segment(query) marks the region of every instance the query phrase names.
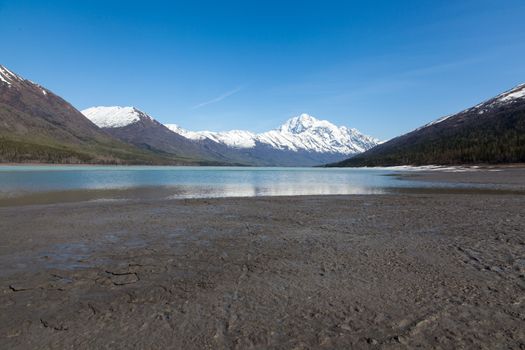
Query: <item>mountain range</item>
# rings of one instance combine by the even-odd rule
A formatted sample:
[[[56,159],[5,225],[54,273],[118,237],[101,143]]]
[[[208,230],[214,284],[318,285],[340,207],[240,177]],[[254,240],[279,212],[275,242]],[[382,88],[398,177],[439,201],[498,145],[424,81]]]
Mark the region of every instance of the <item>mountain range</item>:
[[[0,66],[0,162],[24,162],[69,163],[129,164],[166,164],[179,163],[176,159],[142,150],[116,139],[98,127],[66,101],[48,89],[21,77],[3,66]]]
[[[164,125],[145,113],[133,107],[93,107],[80,112],[69,103],[49,90],[14,73],[0,64],[0,162],[86,163],[109,164],[257,165],[264,166],[310,166],[339,161],[373,147],[378,141],[353,129],[338,127],[325,120],[318,120],[306,114],[290,119],[277,129],[259,134],[237,130],[225,132],[194,132],[185,130],[175,125]]]
[[[357,130],[337,126],[325,120],[319,120],[307,114],[291,118],[277,129],[258,134],[249,131],[237,130],[222,132],[202,131],[198,132],[186,130],[174,124],[163,125],[147,114],[133,107],[94,107],[81,111],[85,116],[97,125],[115,137],[140,147],[174,153],[178,151],[197,157],[212,159],[218,161],[230,161],[241,164],[272,166],[308,166],[324,164],[331,161],[343,159],[371,148],[379,142],[375,139],[362,134]]]
[[[412,165],[437,165],[460,164],[525,162],[525,84],[521,84],[512,89],[456,114],[440,118],[404,135],[392,139],[356,156],[341,162],[329,165],[346,167]]]
[[[134,107],[93,107],[80,112],[69,103],[45,87],[25,79],[0,64],[0,162],[11,162],[123,164],[221,165],[278,166],[314,166],[326,164],[339,167],[447,164],[500,163],[525,162],[525,83],[456,114],[440,118],[410,132],[383,143],[354,129],[341,126],[303,114],[288,120],[276,129],[260,133],[238,130],[220,132],[187,130],[175,124],[164,125],[147,114]]]
[[[209,139],[231,147],[249,149],[254,147],[258,144],[264,144],[279,150],[306,151],[349,155],[364,152],[377,144],[378,140],[362,134],[357,129],[350,129],[344,126],[338,127],[325,120],[319,120],[305,113],[288,120],[277,129],[258,134],[247,131],[237,130],[218,132],[202,131],[198,132],[188,131],[174,124],[165,125],[175,132],[193,140]]]

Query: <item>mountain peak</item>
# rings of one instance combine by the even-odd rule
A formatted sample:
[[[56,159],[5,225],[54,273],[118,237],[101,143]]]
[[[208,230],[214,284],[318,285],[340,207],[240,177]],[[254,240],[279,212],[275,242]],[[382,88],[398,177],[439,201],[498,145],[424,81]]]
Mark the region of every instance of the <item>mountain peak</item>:
[[[367,152],[339,163],[336,166],[361,166],[432,165],[516,163],[525,161],[524,154],[525,149],[522,143],[517,142],[524,132],[523,123],[523,114],[525,110],[525,84],[520,84],[511,89],[497,95],[461,112],[440,118],[408,133],[394,138]]]
[[[257,134],[248,131],[234,130],[223,132],[216,132],[204,131],[196,132],[184,130],[177,125],[166,125],[172,131],[190,139],[197,140],[208,139],[231,147],[248,149],[263,145],[272,149],[298,152],[303,151],[321,154],[353,154],[362,152],[376,145],[378,140],[362,134],[357,130],[344,127],[338,127],[326,120],[320,120],[308,114],[304,113],[288,120],[277,129]]]
[[[133,106],[96,106],[98,107],[93,107],[83,110],[82,113],[96,125],[102,128],[114,128],[123,127],[145,119],[153,120],[153,118]]]
[[[298,116],[294,118],[298,118],[296,119],[303,121],[316,121],[318,120],[314,117],[306,113],[303,113]]]
[[[299,134],[313,127],[321,122],[329,123],[326,121],[321,121],[310,115],[303,112],[301,115],[288,119],[279,129],[280,131],[285,132],[289,132],[295,134]]]
[[[512,104],[516,102],[520,102],[525,99],[525,83],[517,85],[513,88],[502,93],[494,97],[484,101],[478,104],[473,107],[466,109],[456,114],[453,114],[442,117],[424,125],[414,130],[414,131],[418,131],[424,128],[431,126],[436,125],[453,117],[459,114],[469,114],[475,111],[477,115],[482,115],[489,112],[493,109],[503,107],[507,105]]]
[[[477,105],[462,112],[463,113],[468,113],[474,111],[476,111],[478,115],[484,114],[496,108],[499,108],[511,104],[522,101],[525,97],[525,84],[520,84],[515,87]]]
[[[525,82],[524,84],[520,84],[515,87],[514,88],[503,93],[497,96],[496,98],[498,101],[505,102],[513,101],[513,100],[525,98]]]
[[[2,65],[0,65],[0,82],[2,82],[10,86],[15,82],[25,81],[24,80],[24,79],[16,74],[10,71],[9,69]]]

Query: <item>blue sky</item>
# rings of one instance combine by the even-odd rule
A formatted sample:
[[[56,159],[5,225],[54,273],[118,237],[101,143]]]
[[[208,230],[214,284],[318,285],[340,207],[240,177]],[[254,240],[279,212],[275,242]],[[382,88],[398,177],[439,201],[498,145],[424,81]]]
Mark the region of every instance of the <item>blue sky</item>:
[[[16,72],[51,89],[80,109],[96,105],[134,105],[165,123],[176,123],[188,129],[225,130],[235,128],[262,131],[276,127],[289,117],[305,112],[340,125],[350,126],[382,139],[390,138],[444,115],[456,112],[525,81],[525,31],[523,27],[525,0],[481,0],[431,1],[427,0],[325,1],[62,1],[0,0],[0,62]]]

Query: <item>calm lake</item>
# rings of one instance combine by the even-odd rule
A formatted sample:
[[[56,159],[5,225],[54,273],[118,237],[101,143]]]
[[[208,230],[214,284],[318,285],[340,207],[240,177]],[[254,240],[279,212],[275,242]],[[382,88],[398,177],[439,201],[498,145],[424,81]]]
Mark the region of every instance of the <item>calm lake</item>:
[[[0,198],[4,199],[28,196],[50,196],[54,193],[68,193],[72,196],[82,193],[95,193],[85,199],[120,199],[130,197],[179,198],[231,197],[246,196],[320,195],[347,194],[374,194],[383,193],[391,188],[432,186],[432,184],[398,179],[393,175],[397,171],[386,169],[349,168],[344,169],[328,168],[264,168],[242,167],[166,167],[144,166],[0,166]]]

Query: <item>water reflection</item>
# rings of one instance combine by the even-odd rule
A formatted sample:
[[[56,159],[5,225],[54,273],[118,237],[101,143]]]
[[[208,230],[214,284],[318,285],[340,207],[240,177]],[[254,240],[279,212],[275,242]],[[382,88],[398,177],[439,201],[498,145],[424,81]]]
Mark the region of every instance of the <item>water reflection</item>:
[[[302,184],[304,183],[286,184],[276,183],[269,186],[258,186],[253,183],[248,184],[234,185],[230,184],[218,186],[190,186],[178,188],[177,192],[166,197],[167,199],[188,198],[237,197],[274,196],[322,195],[353,194],[382,194],[386,192],[385,188],[377,187],[370,187],[355,185],[329,184],[319,183],[311,184],[313,183]]]
[[[38,198],[44,202],[53,196],[67,196],[69,201],[82,197],[87,200],[135,198],[178,198],[223,197],[278,196],[352,194],[372,194],[385,193],[386,189],[396,187],[424,186],[421,182],[402,181],[393,176],[384,176],[393,174],[393,170],[383,169],[333,169],[311,168],[262,168],[228,167],[118,167],[69,166],[63,167],[21,166],[0,166],[0,199],[26,197]]]

